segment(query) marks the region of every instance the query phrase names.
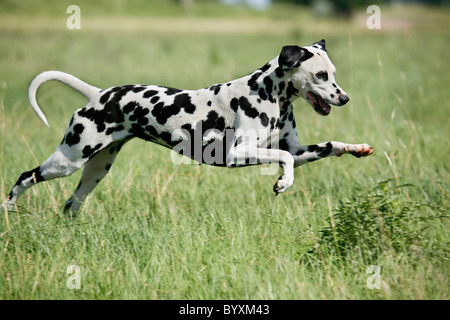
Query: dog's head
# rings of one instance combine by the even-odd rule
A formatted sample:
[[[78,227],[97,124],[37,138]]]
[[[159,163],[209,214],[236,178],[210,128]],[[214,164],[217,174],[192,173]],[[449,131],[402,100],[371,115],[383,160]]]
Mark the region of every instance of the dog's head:
[[[330,104],[337,106],[342,106],[348,102],[349,98],[345,92],[336,83],[334,73],[335,75],[336,69],[328,57],[325,45],[325,40],[323,39],[310,46],[305,47],[291,46],[284,46],[278,58],[279,64],[290,78],[294,86],[299,92],[299,96],[302,96],[314,109],[319,114],[325,116],[329,114],[331,110]]]

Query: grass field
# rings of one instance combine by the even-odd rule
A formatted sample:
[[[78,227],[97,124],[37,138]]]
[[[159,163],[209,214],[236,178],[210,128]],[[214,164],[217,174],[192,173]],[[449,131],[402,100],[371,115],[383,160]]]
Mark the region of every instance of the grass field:
[[[337,69],[336,78],[352,99],[344,108],[334,108],[328,118],[320,117],[300,98],[294,105],[300,143],[309,144],[333,140],[373,145],[375,154],[363,160],[348,156],[324,159],[295,169],[296,180],[288,192],[275,197],[271,189],[278,176],[261,176],[259,167],[227,169],[204,166],[172,164],[168,149],[136,139],[126,144],[109,174],[88,198],[76,219],[63,217],[62,207],[77,185],[81,171],[65,179],[43,183],[27,191],[18,202],[18,211],[0,215],[0,299],[448,299],[450,294],[449,178],[448,155],[450,83],[448,57],[450,26],[447,9],[414,7],[382,7],[381,31],[365,28],[365,10],[350,21],[314,18],[307,8],[280,6],[261,13],[242,8],[229,8],[201,2],[186,10],[166,1],[136,2],[135,6],[125,6],[123,1],[105,2],[103,6],[81,1],[81,30],[66,29],[67,8],[73,1],[15,3],[8,0],[0,3],[0,197],[5,197],[23,170],[35,168],[58,147],[73,111],[85,104],[85,99],[58,82],[43,85],[37,98],[52,127],[45,127],[28,105],[27,90],[31,79],[40,72],[53,69],[68,72],[98,87],[135,83],[144,83],[191,89],[201,88],[249,74],[277,55],[285,44],[307,45],[325,37],[328,51]],[[72,273],[66,273],[70,265],[79,266],[81,289],[68,289]],[[380,289],[370,288],[373,272],[373,265],[380,268]]]

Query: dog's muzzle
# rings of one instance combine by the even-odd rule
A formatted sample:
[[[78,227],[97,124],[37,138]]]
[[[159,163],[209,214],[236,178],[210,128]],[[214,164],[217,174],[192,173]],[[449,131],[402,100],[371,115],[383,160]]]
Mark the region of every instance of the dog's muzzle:
[[[311,105],[317,113],[323,116],[327,116],[331,111],[331,107],[329,103],[324,99],[320,96],[316,94],[311,91],[308,91],[306,95],[306,99]],[[338,106],[342,106],[346,104],[349,100],[349,97],[346,95],[340,95],[338,99],[339,99],[339,103],[334,105]]]

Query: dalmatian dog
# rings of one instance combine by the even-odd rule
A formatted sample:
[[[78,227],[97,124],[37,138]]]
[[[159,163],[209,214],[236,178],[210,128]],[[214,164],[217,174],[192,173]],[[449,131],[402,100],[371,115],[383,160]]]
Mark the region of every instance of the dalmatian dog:
[[[371,155],[374,149],[366,144],[350,144],[333,141],[303,146],[298,143],[292,103],[299,97],[304,98],[319,115],[326,116],[331,112],[331,105],[342,106],[350,100],[347,94],[336,84],[334,67],[327,54],[324,39],[310,46],[302,47],[293,45],[283,47],[280,54],[261,68],[246,76],[226,83],[216,84],[200,90],[182,90],[152,85],[125,85],[102,90],[90,85],[71,75],[56,71],[49,71],[39,74],[32,82],[29,89],[30,104],[41,120],[48,126],[47,120],[36,102],[37,89],[43,83],[50,80],[57,80],[80,92],[89,100],[87,106],[75,111],[61,143],[53,154],[37,168],[22,173],[2,205],[3,209],[12,210],[21,194],[27,189],[40,182],[70,175],[84,166],[80,181],[73,195],[65,204],[65,212],[72,216],[76,214],[82,202],[108,172],[122,146],[127,142],[136,137],[165,146],[199,162],[218,166],[231,167],[275,163],[281,167],[282,173],[273,188],[276,195],[286,191],[294,182],[294,167],[326,157],[348,154],[358,157]]]

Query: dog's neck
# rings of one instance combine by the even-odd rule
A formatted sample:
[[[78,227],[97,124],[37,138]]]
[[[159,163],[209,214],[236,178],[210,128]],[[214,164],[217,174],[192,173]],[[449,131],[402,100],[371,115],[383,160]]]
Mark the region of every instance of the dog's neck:
[[[268,101],[274,104],[278,104],[282,112],[296,99],[299,97],[299,91],[294,86],[289,76],[289,71],[285,72],[278,64],[278,56],[265,65],[244,78],[247,82],[248,86],[250,87],[251,93],[259,95],[259,99],[262,101]]]

